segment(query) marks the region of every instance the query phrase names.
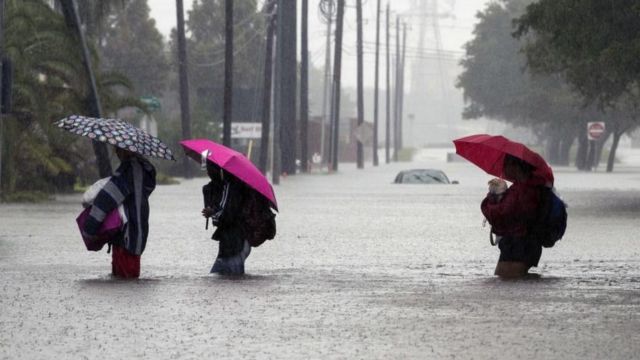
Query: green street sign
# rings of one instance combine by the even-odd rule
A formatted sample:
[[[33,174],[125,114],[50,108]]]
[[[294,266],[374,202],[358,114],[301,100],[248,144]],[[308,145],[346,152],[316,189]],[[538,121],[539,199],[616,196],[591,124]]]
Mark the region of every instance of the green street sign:
[[[142,96],[140,99],[141,102],[145,103],[150,111],[159,111],[161,108],[161,104],[159,99],[154,96]]]

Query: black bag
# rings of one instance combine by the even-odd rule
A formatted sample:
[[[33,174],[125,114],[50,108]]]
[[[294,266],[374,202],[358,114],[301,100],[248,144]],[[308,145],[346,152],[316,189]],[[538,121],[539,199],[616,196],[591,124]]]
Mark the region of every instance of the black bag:
[[[546,248],[553,247],[563,236],[566,230],[567,224],[567,217],[566,204],[556,194],[553,190],[545,186],[541,187],[541,203],[539,221],[537,221],[532,231],[533,236],[540,241],[541,245]]]
[[[275,219],[276,215],[271,209],[270,203],[261,195],[254,192],[250,195],[245,214],[248,229],[248,241],[252,247],[257,247],[264,243],[267,240],[272,240],[276,234],[276,223]]]

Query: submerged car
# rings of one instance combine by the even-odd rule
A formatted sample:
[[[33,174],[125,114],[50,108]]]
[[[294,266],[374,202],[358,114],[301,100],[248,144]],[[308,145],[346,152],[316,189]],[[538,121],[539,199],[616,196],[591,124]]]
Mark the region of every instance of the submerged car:
[[[402,184],[458,184],[458,181],[450,181],[446,174],[442,170],[434,169],[414,169],[410,170],[405,170],[398,173],[393,183]]]

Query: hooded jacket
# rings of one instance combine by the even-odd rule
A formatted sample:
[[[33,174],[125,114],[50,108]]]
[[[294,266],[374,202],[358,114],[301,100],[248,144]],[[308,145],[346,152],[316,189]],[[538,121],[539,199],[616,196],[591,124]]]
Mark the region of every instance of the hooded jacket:
[[[539,214],[539,209],[541,201],[541,194],[538,187],[524,183],[513,183],[506,191],[500,200],[496,195],[489,193],[485,199],[481,202],[481,211],[491,225],[494,233],[502,236],[525,237],[529,234],[529,229],[536,221]]]
[[[142,254],[145,248],[148,235],[149,204],[147,200],[156,187],[156,172],[154,166],[143,157],[133,157],[122,162],[114,174],[98,194],[95,199],[83,231],[89,235],[95,235],[107,214],[123,203],[128,222],[121,238],[114,242],[115,245],[122,246],[130,253],[138,256]]]

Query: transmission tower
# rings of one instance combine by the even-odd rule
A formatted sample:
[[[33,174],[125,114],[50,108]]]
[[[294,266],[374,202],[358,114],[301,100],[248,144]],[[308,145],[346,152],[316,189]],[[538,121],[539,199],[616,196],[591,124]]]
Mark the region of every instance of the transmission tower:
[[[414,126],[426,129],[430,129],[429,133],[437,133],[442,137],[451,138],[454,118],[452,110],[449,106],[440,106],[440,112],[425,107],[425,99],[433,99],[435,94],[437,99],[449,99],[448,81],[446,66],[443,60],[446,56],[442,42],[440,20],[444,18],[452,18],[455,7],[455,0],[412,0],[412,20],[417,21],[418,33],[417,50],[419,54],[423,54],[430,50],[435,51],[435,59],[427,59],[419,57],[414,57],[411,68],[411,81],[409,90],[411,97],[407,113],[421,115],[415,120],[410,119],[409,128],[405,133],[409,136],[427,132],[411,128]],[[437,132],[442,126],[446,127],[446,133]],[[436,75],[427,76],[426,72]],[[414,146],[423,145],[413,143]],[[419,123],[413,124],[414,120]]]

